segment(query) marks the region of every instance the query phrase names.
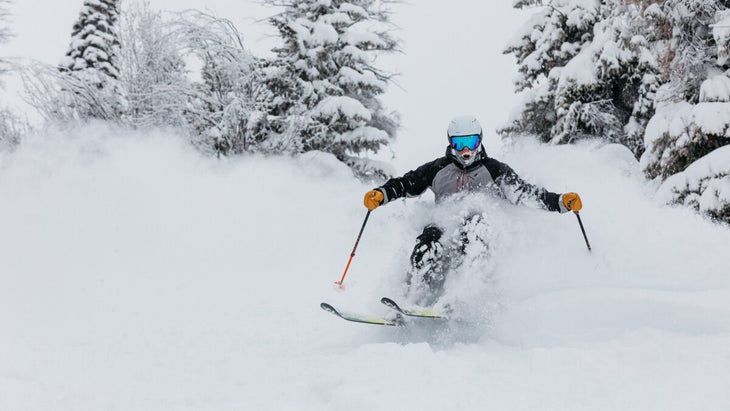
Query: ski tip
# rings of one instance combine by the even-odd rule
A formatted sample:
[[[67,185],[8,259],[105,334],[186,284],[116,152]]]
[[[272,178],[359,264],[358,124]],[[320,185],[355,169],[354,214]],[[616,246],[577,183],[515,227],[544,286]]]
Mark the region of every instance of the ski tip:
[[[336,311],[334,308],[334,307],[327,303],[323,302],[320,304],[320,308],[321,308],[326,311],[336,313]]]
[[[384,297],[380,299],[381,303],[398,311],[400,311],[400,308],[397,303],[393,300],[387,297]]]
[[[320,308],[336,316],[341,318],[346,319],[340,312],[331,305],[325,302],[320,303]]]
[[[342,317],[342,315],[331,305],[327,303],[323,302],[320,304],[320,308],[332,314],[337,316]]]
[[[382,317],[371,315],[364,315],[338,311],[330,304],[324,302],[320,303],[320,308],[337,316],[345,320],[354,322],[371,324],[375,325],[392,326],[398,326],[403,324],[397,321],[387,319]]]

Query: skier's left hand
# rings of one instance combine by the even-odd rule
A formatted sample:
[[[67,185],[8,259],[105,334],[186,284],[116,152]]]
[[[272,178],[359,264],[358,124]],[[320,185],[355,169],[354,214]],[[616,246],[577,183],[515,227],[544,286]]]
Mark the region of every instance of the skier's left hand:
[[[570,192],[562,194],[562,200],[563,204],[568,211],[579,212],[582,208],[582,202],[580,196],[576,193]]]

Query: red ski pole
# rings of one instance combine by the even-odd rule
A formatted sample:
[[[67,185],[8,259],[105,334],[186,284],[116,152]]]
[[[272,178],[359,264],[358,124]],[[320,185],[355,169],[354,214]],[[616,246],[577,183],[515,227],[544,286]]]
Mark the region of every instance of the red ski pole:
[[[343,288],[343,283],[352,260],[355,255],[356,250],[363,232],[369,217],[371,210],[369,210],[366,215],[363,223],[358,235],[352,251],[344,271],[342,276],[340,280],[335,282],[341,288]]]

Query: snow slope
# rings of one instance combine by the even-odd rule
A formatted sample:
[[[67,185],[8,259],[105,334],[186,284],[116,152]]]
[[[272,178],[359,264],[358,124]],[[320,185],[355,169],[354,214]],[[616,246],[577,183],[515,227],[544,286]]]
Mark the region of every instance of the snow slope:
[[[510,164],[525,178],[556,191],[577,190],[584,197],[583,221],[595,251],[587,252],[575,217],[487,200],[464,199],[464,204],[483,207],[494,246],[489,262],[452,280],[448,286],[470,313],[481,311],[478,321],[447,327],[397,329],[344,322],[317,307],[322,300],[350,309],[386,313],[378,297],[397,294],[407,255],[422,224],[440,211],[431,209],[429,197],[390,204],[373,212],[349,272],[345,292],[331,285],[341,274],[365,213],[360,200],[369,187],[354,180],[346,169],[326,155],[310,155],[293,160],[247,157],[228,161],[205,158],[164,132],[129,136],[99,125],[80,129],[47,132],[27,140],[16,154],[0,156],[0,253],[0,410],[196,410],[539,409],[543,410],[628,409],[727,409],[730,405],[730,285],[725,254],[730,232],[685,210],[662,207],[653,198],[626,150],[617,146],[544,147],[531,142],[505,146],[491,153]]]
[[[452,277],[447,290],[472,322],[447,328],[412,327],[404,330],[345,323],[318,308],[322,299],[353,310],[387,312],[377,301],[383,295],[396,295],[415,235],[433,215],[445,219],[462,212],[453,205],[445,211],[431,210],[428,197],[390,204],[371,215],[342,293],[331,286],[342,272],[363,218],[362,195],[370,186],[356,182],[347,170],[327,156],[306,156],[294,161],[253,157],[224,161],[205,158],[163,132],[132,136],[100,126],[46,133],[27,139],[15,155],[0,153],[0,410],[361,410],[394,409],[686,410],[730,408],[730,281],[725,254],[730,232],[685,210],[663,207],[641,179],[637,165],[620,146],[543,147],[530,142],[508,147],[490,139],[486,148],[525,177],[554,191],[576,190],[584,197],[583,221],[595,251],[587,253],[575,217],[477,199],[464,200],[490,217],[486,230],[493,238],[490,261]],[[467,0],[400,5],[395,15],[406,53],[379,60],[404,74],[386,98],[387,105],[402,112],[404,127],[393,149],[401,173],[442,154],[445,125],[454,114],[478,115],[491,139],[495,127],[504,122],[517,99],[511,95],[514,62],[500,51],[523,17],[508,2],[479,5]],[[13,2],[15,40],[1,54],[32,57],[54,64],[63,54],[80,1],[58,0],[44,4]],[[256,33],[265,29],[245,24],[254,10],[251,3],[228,0],[153,0],[151,5],[169,8],[210,7],[239,24],[257,53],[270,49],[269,40]]]

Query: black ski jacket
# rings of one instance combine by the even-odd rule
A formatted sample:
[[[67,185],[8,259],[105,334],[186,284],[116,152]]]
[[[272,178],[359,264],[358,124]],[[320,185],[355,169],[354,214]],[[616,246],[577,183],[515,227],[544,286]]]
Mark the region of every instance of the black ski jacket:
[[[515,204],[523,203],[530,199],[536,200],[548,210],[563,212],[569,211],[562,205],[561,195],[531,184],[524,181],[506,164],[487,156],[483,146],[474,162],[467,167],[462,166],[448,146],[444,156],[425,164],[407,173],[401,177],[391,179],[381,186],[376,188],[385,194],[383,204],[405,196],[413,197],[422,194],[425,190],[430,188],[434,193],[437,202],[452,194],[464,191],[486,191],[506,199]]]

